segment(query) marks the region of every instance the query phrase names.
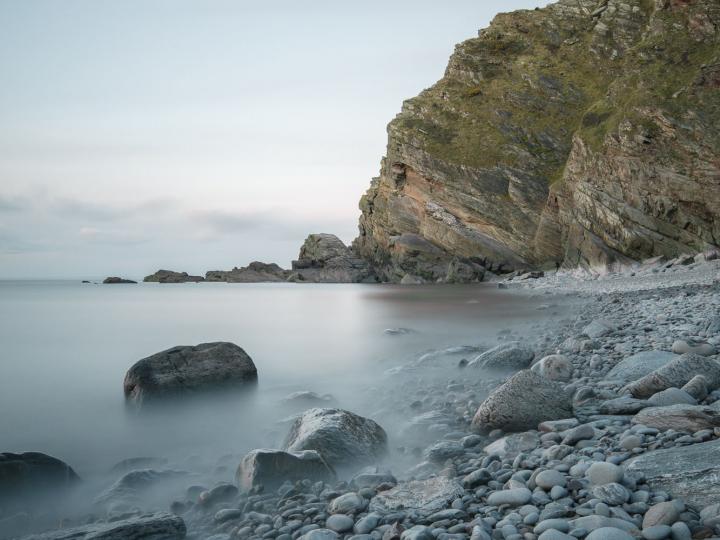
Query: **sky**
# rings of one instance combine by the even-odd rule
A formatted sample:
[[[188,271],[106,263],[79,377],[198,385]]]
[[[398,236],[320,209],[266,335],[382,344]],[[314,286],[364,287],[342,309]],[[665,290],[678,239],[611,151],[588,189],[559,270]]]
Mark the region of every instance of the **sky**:
[[[406,0],[349,2],[334,0],[0,0],[0,278],[98,278],[110,275],[139,278],[160,268],[200,273],[213,269],[227,269],[260,260],[288,266],[308,233],[331,232],[348,243],[357,235],[358,201],[379,169],[386,142],[386,124],[399,112],[402,102],[440,79],[455,44],[476,35],[498,12],[546,5],[543,0]]]

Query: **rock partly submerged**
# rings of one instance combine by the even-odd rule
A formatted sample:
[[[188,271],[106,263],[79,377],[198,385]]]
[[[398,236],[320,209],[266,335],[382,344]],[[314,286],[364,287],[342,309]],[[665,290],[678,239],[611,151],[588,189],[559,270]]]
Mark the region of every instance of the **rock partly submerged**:
[[[123,385],[126,402],[138,410],[150,404],[173,398],[186,397],[208,391],[222,389],[240,389],[254,387],[258,377],[256,368],[252,360],[243,349],[234,344],[226,342],[214,342],[191,346],[177,346],[155,354],[139,361],[128,370]]]
[[[22,540],[180,540],[186,536],[186,526],[182,518],[176,515],[168,513],[157,513],[148,515],[136,516],[109,522],[94,523],[71,528],[60,529],[25,537]]]
[[[115,276],[111,277],[108,277],[103,280],[103,284],[137,284],[137,282],[133,280],[128,279]]]
[[[317,451],[312,450],[290,453],[279,450],[263,449],[258,449],[250,452],[242,459],[236,474],[236,482],[243,491],[250,491],[254,488],[262,487],[266,492],[275,490],[286,481],[294,482],[307,479],[313,482],[332,482],[335,478],[335,472]]]
[[[387,435],[381,426],[372,420],[342,409],[330,408],[315,408],[304,412],[294,420],[282,448],[289,452],[312,450],[316,451],[333,467],[344,467],[362,464],[372,464],[383,458],[387,452]]]
[[[483,369],[490,371],[514,372],[528,367],[531,363],[535,355],[534,351],[529,346],[517,341],[513,341],[498,345],[484,352],[468,363],[468,366]]]
[[[291,273],[274,263],[267,263],[255,261],[244,267],[236,267],[229,271],[213,270],[206,273],[205,280],[211,282],[244,283],[275,282],[285,282]]]
[[[43,453],[33,452],[23,453],[0,453],[0,506],[23,506],[29,502],[48,496],[57,497],[67,493],[79,484],[80,479],[71,466],[61,460]]]
[[[205,277],[194,275],[190,275],[186,272],[179,272],[161,269],[152,274],[144,277],[143,281],[146,282],[169,283],[176,283],[199,282],[204,281]]]
[[[292,262],[292,272],[288,280],[298,282],[343,283],[376,282],[377,280],[368,262],[361,258],[335,235],[321,233],[323,234],[310,234],[301,247],[298,259]]]

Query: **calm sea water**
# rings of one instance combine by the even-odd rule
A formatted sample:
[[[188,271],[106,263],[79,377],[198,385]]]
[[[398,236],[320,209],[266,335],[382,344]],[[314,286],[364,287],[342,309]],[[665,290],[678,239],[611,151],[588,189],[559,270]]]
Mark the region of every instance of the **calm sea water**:
[[[527,324],[542,317],[536,302],[487,285],[406,287],[379,285],[234,284],[211,283],[172,285],[97,285],[66,281],[0,281],[0,451],[43,451],[69,462],[81,475],[106,470],[121,459],[139,456],[189,456],[211,451],[216,455],[241,453],[254,446],[264,444],[284,412],[276,406],[280,398],[295,390],[308,390],[335,395],[341,406],[372,413],[372,404],[363,400],[363,389],[382,378],[384,371],[434,348],[491,342],[498,331],[520,320]],[[238,402],[198,404],[148,421],[126,413],[121,386],[125,372],[137,360],[170,347],[211,341],[231,341],[243,347],[258,365],[259,387],[253,396]],[[400,336],[385,335],[385,328],[408,327],[416,332]]]

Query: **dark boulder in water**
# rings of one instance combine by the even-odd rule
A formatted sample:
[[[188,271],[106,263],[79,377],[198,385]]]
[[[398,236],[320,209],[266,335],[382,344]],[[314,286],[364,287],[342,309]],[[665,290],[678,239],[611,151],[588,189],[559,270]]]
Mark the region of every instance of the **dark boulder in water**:
[[[32,452],[27,452],[22,454],[8,453],[0,453],[0,507],[15,508],[25,507],[27,504],[45,497],[61,495],[67,492],[79,483],[80,479],[73,469],[66,463],[56,458],[42,453]]]
[[[216,389],[228,389],[254,386],[257,381],[257,370],[252,360],[243,349],[234,344],[226,342],[216,342],[190,346],[178,346],[155,354],[139,361],[129,369],[125,377],[123,386],[126,402],[138,410],[150,403],[197,394]]]

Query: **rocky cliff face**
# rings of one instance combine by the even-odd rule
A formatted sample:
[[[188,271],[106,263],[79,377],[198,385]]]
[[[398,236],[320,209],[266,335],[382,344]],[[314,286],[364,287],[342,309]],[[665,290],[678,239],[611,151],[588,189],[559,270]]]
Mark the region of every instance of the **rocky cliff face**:
[[[715,0],[562,0],[543,9],[501,14],[477,37],[457,45],[442,80],[404,104],[401,112],[388,126],[389,141],[381,171],[360,203],[362,214],[355,250],[373,264],[383,279],[398,280],[408,273],[432,280],[447,278],[448,268],[480,265],[495,272],[564,261],[568,265],[594,266],[664,255],[699,251],[720,243],[720,4]]]

